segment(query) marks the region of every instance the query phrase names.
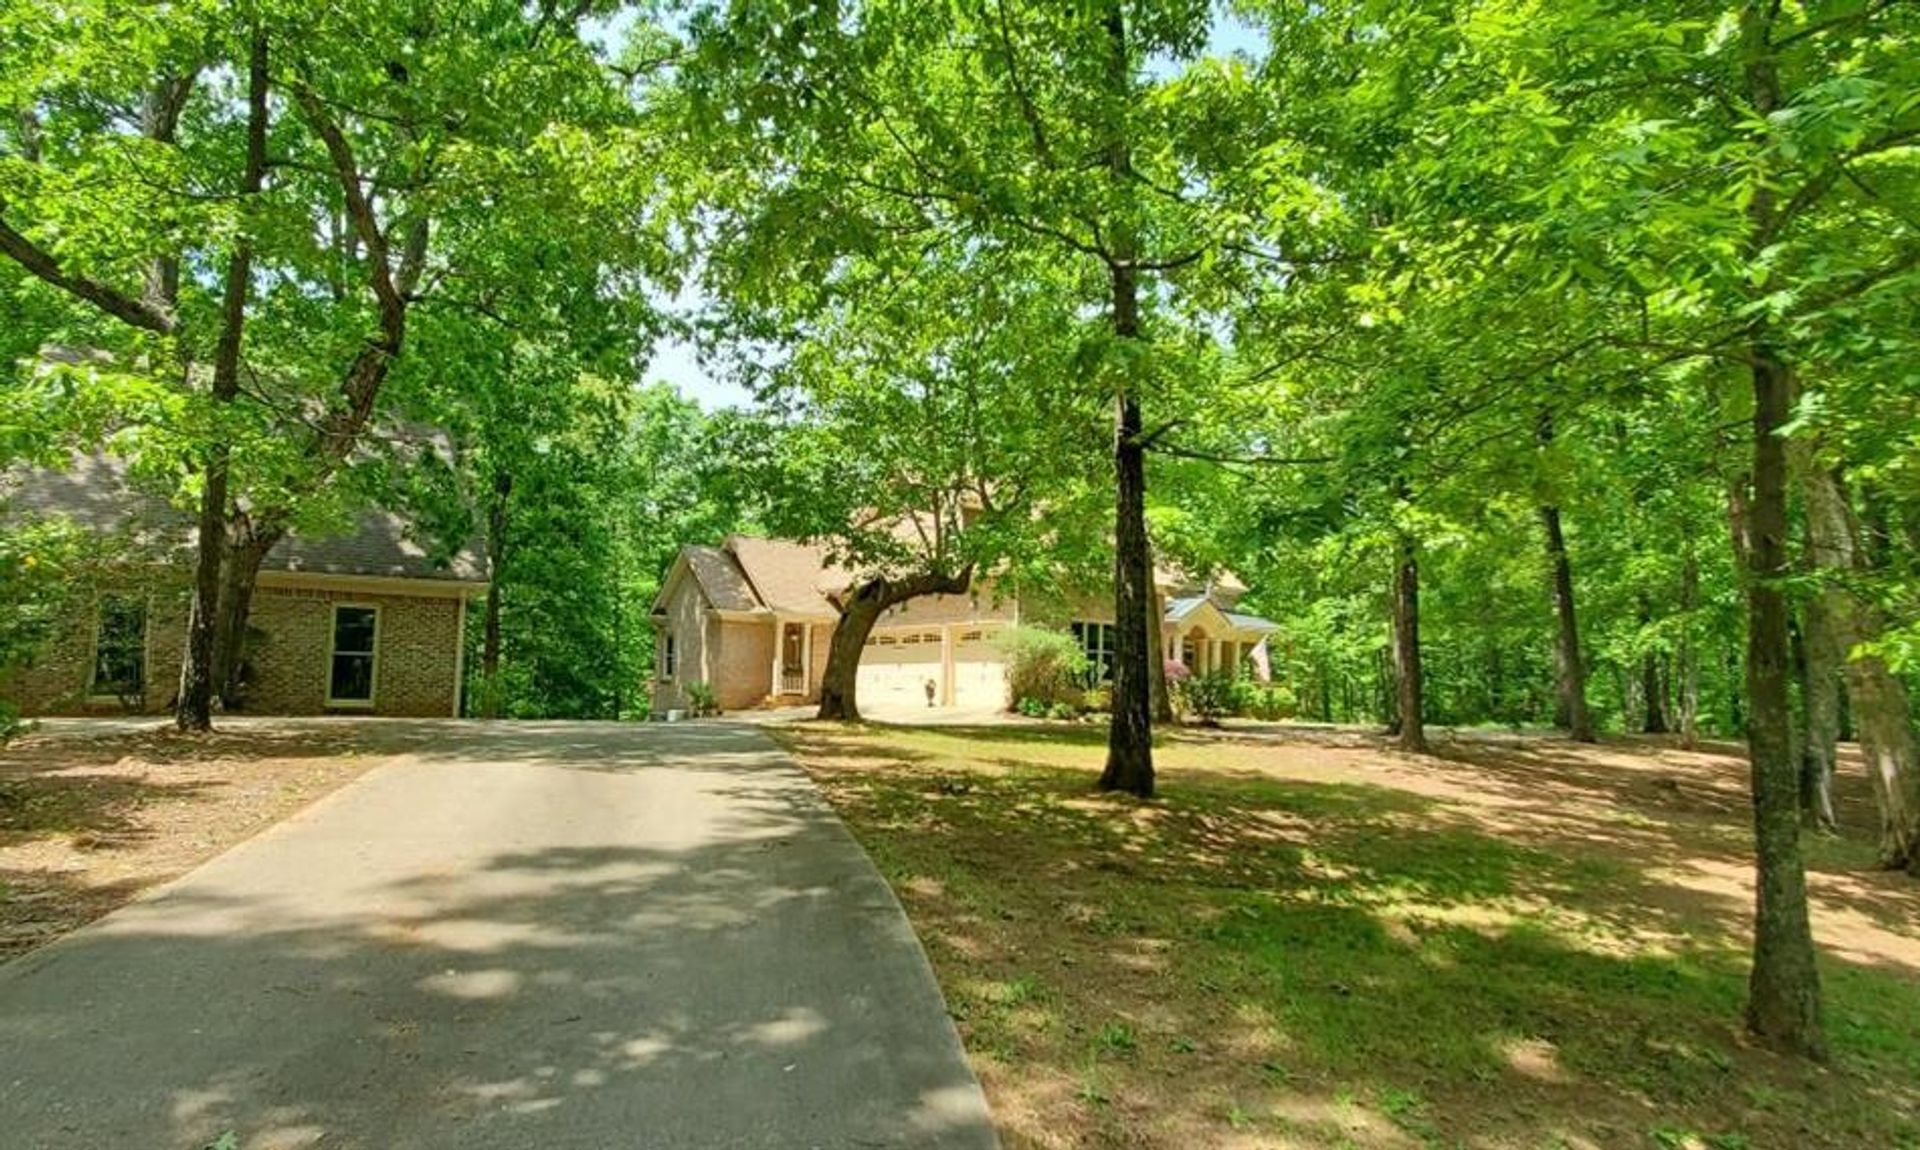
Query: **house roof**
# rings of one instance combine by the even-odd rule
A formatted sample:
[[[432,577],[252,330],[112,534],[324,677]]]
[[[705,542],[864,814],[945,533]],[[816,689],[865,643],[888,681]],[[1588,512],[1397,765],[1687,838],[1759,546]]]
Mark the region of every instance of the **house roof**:
[[[1238,629],[1266,632],[1276,632],[1281,629],[1277,623],[1260,616],[1229,611],[1222,612],[1232,625]]]
[[[824,546],[735,534],[725,544],[766,608],[776,613],[830,617],[839,614],[829,598],[854,583],[852,574],[830,561]]]
[[[709,603],[719,610],[750,611],[763,609],[763,605],[747,577],[732,555],[721,547],[690,545],[682,548],[681,557]]]
[[[1165,618],[1167,622],[1178,623],[1209,610],[1235,629],[1268,633],[1279,631],[1279,625],[1260,616],[1226,610],[1207,596],[1201,595],[1168,600]]]
[[[197,530],[189,517],[166,502],[127,483],[125,462],[108,454],[75,455],[64,470],[18,469],[0,476],[0,499],[7,501],[9,513],[38,518],[57,514],[98,533],[130,532],[145,542],[184,554],[192,547]],[[485,583],[485,566],[473,542],[443,562],[413,537],[406,518],[386,509],[368,509],[359,515],[352,531],[335,535],[287,534],[263,561],[262,569],[296,573],[417,579],[455,583]]]

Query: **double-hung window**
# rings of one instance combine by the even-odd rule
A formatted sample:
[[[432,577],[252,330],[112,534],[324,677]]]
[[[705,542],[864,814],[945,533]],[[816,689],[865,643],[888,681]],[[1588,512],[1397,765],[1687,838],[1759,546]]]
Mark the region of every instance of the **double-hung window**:
[[[333,610],[328,696],[328,703],[355,706],[367,706],[373,704],[377,671],[378,607],[364,605],[337,604]]]
[[[669,630],[662,635],[659,656],[659,674],[662,681],[672,681],[677,675],[678,654],[676,636]]]
[[[131,699],[143,693],[147,611],[146,600],[129,596],[107,596],[100,600],[97,613],[95,655],[91,686],[92,695]]]
[[[1114,625],[1097,622],[1074,622],[1071,626],[1072,632],[1090,663],[1085,678],[1089,686],[1098,685],[1111,681],[1115,646]]]

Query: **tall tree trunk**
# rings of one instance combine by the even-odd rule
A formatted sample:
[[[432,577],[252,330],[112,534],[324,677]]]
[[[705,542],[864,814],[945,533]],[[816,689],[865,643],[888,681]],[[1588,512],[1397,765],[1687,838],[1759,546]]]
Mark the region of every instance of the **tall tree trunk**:
[[[1693,613],[1697,607],[1698,591],[1698,562],[1689,545],[1682,567],[1681,602],[1682,618],[1677,660],[1680,679],[1680,732],[1682,745],[1690,750],[1698,744],[1699,690],[1698,652],[1695,645]]]
[[[1640,687],[1643,698],[1643,732],[1649,734],[1663,734],[1669,731],[1663,700],[1664,695],[1657,651],[1649,647],[1641,656]],[[1651,607],[1647,596],[1643,592],[1638,598],[1637,613],[1643,638],[1652,621]]]
[[[483,605],[483,633],[481,659],[482,690],[481,695],[480,718],[493,719],[500,717],[503,702],[499,685],[502,638],[502,588],[498,580],[490,580]]]
[[[1419,626],[1417,553],[1412,538],[1401,535],[1397,546],[1393,601],[1393,667],[1396,691],[1397,739],[1400,748],[1412,752],[1426,752],[1427,746],[1424,729],[1424,686]]]
[[[226,551],[226,519],[229,496],[230,448],[217,421],[202,457],[202,490],[198,515],[195,576],[175,710],[175,725],[182,731],[208,731],[212,725],[212,704],[219,685],[218,669],[221,577]],[[225,275],[220,332],[215,354],[211,394],[216,408],[231,405],[238,393],[239,369],[253,254],[250,221],[236,240]],[[264,187],[268,106],[267,38],[264,29],[256,25],[250,50],[247,149],[241,192],[243,204],[250,202]],[[167,269],[158,273],[164,287]],[[177,265],[170,271],[177,285]]]
[[[1150,797],[1156,787],[1152,754],[1152,675],[1160,672],[1149,666],[1148,606],[1154,591],[1145,518],[1145,450],[1141,409],[1133,378],[1139,354],[1127,353],[1114,398],[1114,464],[1116,485],[1115,562],[1115,668],[1108,754],[1098,787]],[[1112,330],[1123,348],[1141,340],[1135,240],[1123,206],[1113,226],[1112,250],[1108,259]],[[1104,19],[1108,50],[1107,77],[1109,92],[1122,112],[1132,104],[1132,64],[1122,6],[1115,0],[1108,4]],[[1106,144],[1106,163],[1111,188],[1122,200],[1134,194],[1132,157],[1125,123],[1116,119]]]
[[[1752,374],[1754,398],[1752,492],[1747,511],[1747,587],[1749,640],[1747,657],[1748,733],[1757,861],[1754,954],[1747,1014],[1748,1027],[1759,1037],[1784,1049],[1816,1057],[1824,1056],[1819,979],[1811,933],[1800,839],[1798,764],[1793,759],[1788,664],[1788,613],[1783,584],[1789,573],[1786,550],[1786,458],[1779,432],[1788,419],[1790,384],[1787,370],[1769,346],[1754,347]]]
[[[1156,587],[1149,598],[1147,633],[1147,659],[1153,717],[1155,722],[1171,724],[1175,721],[1172,706],[1172,696],[1166,679],[1163,625],[1164,608]]]
[[[857,700],[858,666],[868,637],[880,617],[890,608],[922,596],[937,594],[965,594],[971,588],[972,566],[954,575],[929,571],[898,580],[876,577],[860,583],[840,606],[840,617],[831,636],[828,662],[822,678],[820,702],[816,717],[822,720],[858,721],[860,717]]]
[[[1580,648],[1573,585],[1559,508],[1545,504],[1540,510],[1551,568],[1552,590],[1556,617],[1554,652],[1556,679],[1556,720],[1574,740],[1584,742],[1596,741],[1585,693],[1585,670]]]
[[[1831,629],[1831,643],[1844,672],[1851,714],[1881,817],[1881,865],[1920,871],[1920,764],[1911,725],[1911,702],[1904,684],[1879,656],[1863,652],[1849,658],[1849,653],[1880,638],[1885,623],[1878,610],[1848,583],[1862,572],[1865,561],[1857,524],[1841,476],[1829,469],[1811,465],[1801,471],[1813,560],[1827,578],[1818,598]]]
[[[514,482],[510,472],[500,471],[494,475],[487,503],[485,526],[485,544],[489,576],[488,589],[483,608],[483,633],[481,667],[482,684],[480,713],[483,718],[499,718],[502,704],[499,676],[502,642],[501,627],[502,623],[503,571],[507,556],[509,513]]]

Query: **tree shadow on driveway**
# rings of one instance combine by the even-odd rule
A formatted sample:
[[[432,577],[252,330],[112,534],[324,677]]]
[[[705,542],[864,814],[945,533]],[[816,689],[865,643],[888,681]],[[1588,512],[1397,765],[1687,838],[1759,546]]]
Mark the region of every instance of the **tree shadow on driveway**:
[[[499,738],[468,730],[424,738],[398,763],[197,872],[177,886],[0,971],[0,1115],[12,1146],[198,1146],[232,1130],[243,1147],[797,1146],[993,1146],[993,1132],[915,938],[885,885],[806,781],[756,734],[717,724],[658,738],[569,727],[553,739],[518,725]]]

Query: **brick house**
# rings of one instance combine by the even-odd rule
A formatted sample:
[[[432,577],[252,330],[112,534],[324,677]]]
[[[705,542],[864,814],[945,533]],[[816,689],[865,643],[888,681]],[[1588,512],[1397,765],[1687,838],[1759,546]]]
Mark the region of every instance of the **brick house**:
[[[289,715],[358,714],[424,717],[459,715],[463,640],[469,601],[487,591],[483,564],[472,548],[438,560],[410,537],[405,520],[387,511],[367,511],[348,534],[329,536],[288,535],[263,562],[252,603],[243,673],[243,709],[250,713]],[[0,483],[0,502],[12,518],[63,517],[95,532],[139,539],[149,560],[114,568],[31,663],[6,674],[0,693],[29,716],[165,712],[177,693],[191,578],[191,523],[163,502],[129,489],[121,463],[104,456],[75,457],[68,470],[15,473]]]
[[[854,582],[852,574],[831,562],[822,546],[737,535],[718,546],[683,546],[669,569],[653,607],[656,659],[652,687],[655,712],[689,706],[689,684],[705,683],[721,710],[817,702],[838,612],[835,602]],[[1007,628],[1023,624],[1071,631],[1088,655],[1098,676],[1105,679],[1113,650],[1111,593],[1058,591],[1005,595],[983,580],[970,595],[929,595],[897,606],[883,615],[868,638],[859,667],[857,691],[862,703],[924,706],[930,683],[937,707],[980,708],[1008,705],[1005,658],[995,638]],[[1265,642],[1279,627],[1267,619],[1237,610],[1246,587],[1231,577],[1203,582],[1162,567],[1155,575],[1164,656],[1196,672],[1266,677]]]

